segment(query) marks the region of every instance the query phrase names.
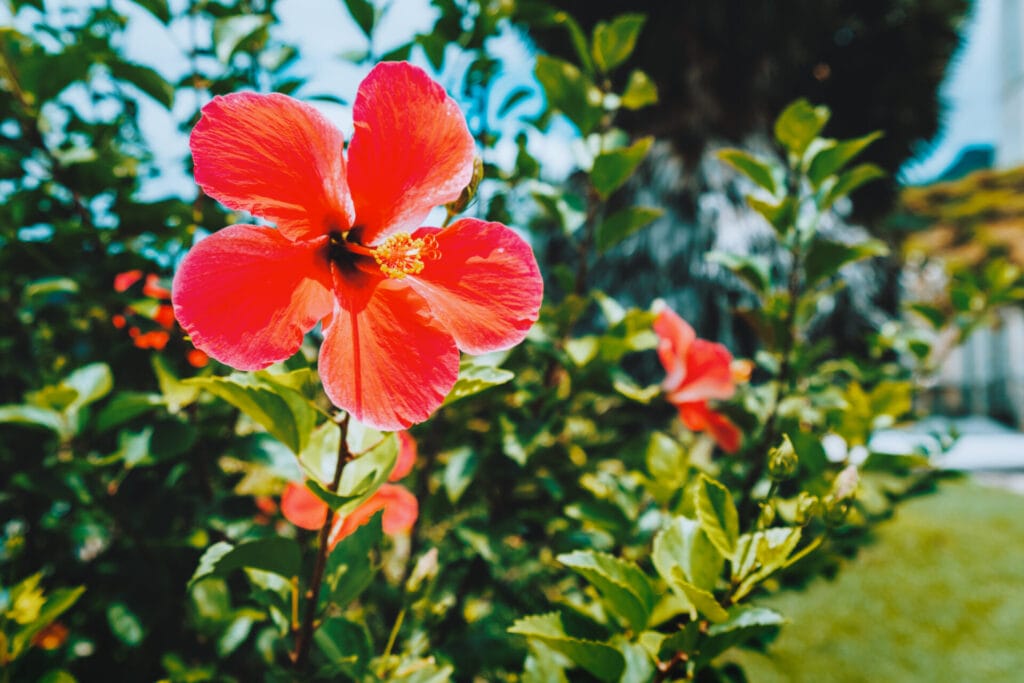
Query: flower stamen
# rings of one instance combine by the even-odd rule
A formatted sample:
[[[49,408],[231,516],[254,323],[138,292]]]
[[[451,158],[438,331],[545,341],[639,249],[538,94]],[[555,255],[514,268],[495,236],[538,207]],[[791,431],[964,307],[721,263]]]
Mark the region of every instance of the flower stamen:
[[[424,259],[434,260],[440,257],[437,241],[432,234],[421,238],[414,239],[407,233],[399,233],[389,237],[374,249],[373,256],[381,270],[388,278],[401,279],[409,275],[416,275],[424,269]]]

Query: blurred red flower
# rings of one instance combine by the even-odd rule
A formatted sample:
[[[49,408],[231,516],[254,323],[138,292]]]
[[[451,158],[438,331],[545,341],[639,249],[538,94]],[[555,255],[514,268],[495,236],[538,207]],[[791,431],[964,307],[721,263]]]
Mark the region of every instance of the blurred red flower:
[[[245,370],[261,369],[295,354],[309,330],[322,321],[324,338],[318,369],[329,399],[361,421],[381,429],[397,430],[428,418],[457,380],[460,350],[475,354],[512,347],[523,339],[537,316],[542,297],[542,280],[530,247],[505,225],[465,218],[444,229],[419,227],[433,207],[456,200],[473,177],[474,142],[455,102],[423,70],[405,63],[381,63],[374,68],[359,87],[353,110],[354,132],[345,158],[343,135],[313,107],[281,94],[238,93],[215,98],[205,106],[191,137],[196,180],[205,193],[229,207],[275,222],[278,228],[234,224],[200,241],[181,263],[172,286],[175,314],[198,348],[230,366]]]
[[[125,292],[134,284],[140,280],[143,276],[142,270],[132,270],[116,274],[114,281],[114,289],[118,292]]]
[[[416,497],[403,486],[387,483],[346,517],[335,517],[329,538],[329,548],[333,549],[338,542],[369,521],[378,511],[383,510],[382,525],[384,533],[391,535],[409,533],[417,518],[419,509]],[[326,520],[329,507],[307,487],[299,482],[289,482],[282,495],[281,512],[287,520],[299,527],[311,530],[320,529]],[[417,453],[416,443],[407,432],[399,432],[399,454],[388,480],[393,483],[406,476],[412,469]]]
[[[657,315],[653,328],[659,337],[658,354],[667,375],[662,385],[670,402],[677,407],[682,422],[689,430],[708,432],[720,447],[728,453],[737,452],[742,439],[741,432],[731,420],[710,408],[707,401],[729,399],[735,394],[736,382],[748,380],[752,367],[748,361],[734,361],[730,352],[721,344],[697,338],[694,329],[665,304],[656,304]]]

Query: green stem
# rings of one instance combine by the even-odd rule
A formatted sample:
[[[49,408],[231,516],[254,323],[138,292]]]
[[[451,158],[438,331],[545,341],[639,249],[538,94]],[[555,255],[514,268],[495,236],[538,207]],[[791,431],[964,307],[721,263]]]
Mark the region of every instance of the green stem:
[[[315,620],[319,605],[319,596],[329,550],[330,535],[336,515],[334,509],[328,508],[327,514],[318,536],[318,552],[311,576],[309,587],[304,596],[306,603],[304,615],[296,639],[295,649],[291,655],[295,669],[301,669],[308,659],[315,625]],[[338,421],[340,436],[337,461],[333,478],[327,489],[333,493],[337,491],[344,468],[354,457],[347,444],[347,436],[349,416],[346,412]]]

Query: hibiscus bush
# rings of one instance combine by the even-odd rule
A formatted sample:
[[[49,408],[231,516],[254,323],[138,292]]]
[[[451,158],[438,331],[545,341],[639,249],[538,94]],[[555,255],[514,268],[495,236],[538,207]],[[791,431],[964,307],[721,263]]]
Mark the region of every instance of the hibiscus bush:
[[[661,208],[638,203],[655,138],[633,138],[615,122],[658,101],[657,84],[629,63],[645,24],[640,14],[613,15],[586,34],[569,15],[536,4],[515,13],[521,30],[563,28],[577,51],[575,62],[540,54],[532,72],[545,104],[536,116],[508,116],[529,91],[501,92],[502,61],[490,41],[512,30],[506,3],[438,3],[435,27],[381,54],[376,48],[385,9],[364,0],[343,3],[369,48],[351,58],[362,79],[334,93],[305,93],[296,48],[278,39],[274,3],[110,4],[61,13],[38,2],[11,2],[16,24],[0,31],[0,136],[2,355],[0,462],[6,475],[0,555],[0,660],[6,680],[308,680],[739,681],[745,675],[723,655],[738,647],[765,647],[786,619],[757,599],[835,570],[900,499],[934,481],[926,456],[875,453],[871,434],[911,415],[917,373],[931,343],[895,325],[854,353],[835,346],[821,330],[821,317],[859,262],[887,256],[885,242],[831,230],[837,206],[847,212],[851,193],[883,173],[857,157],[880,136],[826,138],[829,110],[799,99],[779,114],[763,152],[721,149],[721,172],[735,174],[769,239],[765,251],[706,255],[745,291],[736,313],[748,332],[746,356],[701,336],[671,305],[675,291],[630,308],[590,282],[612,251],[663,215]],[[142,134],[145,112],[161,106],[179,116],[189,139],[192,184],[157,200],[145,190],[161,164]],[[129,27],[144,20],[178,36],[189,27],[185,75],[177,82],[123,55]],[[578,164],[566,178],[551,178],[531,151],[530,139],[574,150]],[[319,105],[350,103],[351,127],[340,128]]]

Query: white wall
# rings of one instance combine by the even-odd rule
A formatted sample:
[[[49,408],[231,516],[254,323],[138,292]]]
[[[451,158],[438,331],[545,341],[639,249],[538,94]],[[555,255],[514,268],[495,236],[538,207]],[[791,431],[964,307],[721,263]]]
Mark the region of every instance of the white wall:
[[[1000,10],[999,60],[1001,68],[999,93],[1000,97],[1000,127],[996,162],[999,167],[1004,168],[1024,164],[1024,43],[1024,0],[1002,0]]]

